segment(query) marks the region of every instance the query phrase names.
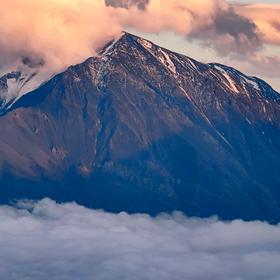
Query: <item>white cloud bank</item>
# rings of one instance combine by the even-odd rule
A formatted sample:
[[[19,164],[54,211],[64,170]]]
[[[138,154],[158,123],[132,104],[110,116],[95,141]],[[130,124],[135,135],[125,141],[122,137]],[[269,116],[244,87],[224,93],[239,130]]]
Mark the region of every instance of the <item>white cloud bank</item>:
[[[113,214],[87,209],[72,203],[66,204],[59,204],[47,199],[34,203],[20,203],[18,208],[0,206],[0,279],[19,280],[93,280],[141,280],[158,279],[163,280],[204,279],[250,279],[254,280],[261,279],[280,279],[280,226],[274,226],[259,222],[251,222],[235,221],[227,223],[218,221],[214,219],[189,219],[178,213],[171,215],[164,215],[154,218],[144,215]]]

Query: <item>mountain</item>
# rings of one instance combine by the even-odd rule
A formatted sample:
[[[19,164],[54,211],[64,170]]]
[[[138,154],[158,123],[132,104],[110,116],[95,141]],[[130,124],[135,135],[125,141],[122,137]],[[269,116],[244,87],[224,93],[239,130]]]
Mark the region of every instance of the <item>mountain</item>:
[[[21,92],[21,91],[25,91],[25,93],[30,91],[28,87],[26,90],[27,83],[28,84],[36,74],[26,75],[22,75],[22,73],[18,71],[14,71],[9,73],[8,73],[0,77],[0,113],[5,110],[14,102],[17,97]]]
[[[162,211],[180,210],[191,216],[202,216],[218,215],[224,219],[241,218],[247,220],[259,219],[274,222],[280,221],[280,179],[279,175],[280,159],[280,95],[261,79],[247,76],[232,68],[218,64],[203,64],[185,56],[172,52],[125,32],[120,38],[107,44],[96,57],[91,57],[81,64],[69,67],[66,71],[57,75],[37,89],[23,96],[0,117],[0,202],[5,203],[13,199],[24,198],[36,199],[48,196],[59,201],[75,201],[86,206],[112,211],[143,212],[154,215]]]
[[[14,103],[23,95],[39,87],[41,83],[45,81],[46,76],[50,78],[50,74],[43,73],[42,68],[45,63],[43,59],[37,58],[36,59],[25,56],[23,56],[21,60],[15,65],[11,66],[12,70],[14,67],[14,71],[9,71],[5,74],[0,77],[0,115],[4,113]]]

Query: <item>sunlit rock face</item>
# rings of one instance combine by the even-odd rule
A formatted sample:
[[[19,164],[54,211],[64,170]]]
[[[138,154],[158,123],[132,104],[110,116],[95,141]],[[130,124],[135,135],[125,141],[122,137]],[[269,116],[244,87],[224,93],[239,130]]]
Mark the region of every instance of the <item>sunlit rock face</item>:
[[[56,76],[34,91],[20,98],[0,119],[0,173],[0,201],[5,202],[18,198],[40,198],[48,196],[59,201],[75,201],[84,205],[116,212],[122,211],[155,214],[164,211],[179,210],[193,216],[203,216],[218,215],[225,219],[243,218],[247,220],[262,219],[272,222],[280,221],[280,179],[278,175],[280,164],[280,95],[262,80],[245,75],[232,68],[217,64],[203,64],[185,56],[168,51],[138,37],[125,33],[120,38],[107,44],[98,55],[78,65],[69,67],[66,71]]]

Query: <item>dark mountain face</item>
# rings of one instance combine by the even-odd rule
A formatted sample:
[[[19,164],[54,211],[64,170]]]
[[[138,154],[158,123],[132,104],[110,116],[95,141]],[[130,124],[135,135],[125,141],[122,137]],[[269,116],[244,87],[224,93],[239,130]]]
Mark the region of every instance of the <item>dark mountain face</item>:
[[[17,198],[40,198],[48,196],[59,201],[76,201],[84,205],[114,211],[143,212],[154,214],[164,211],[180,210],[189,215],[201,216],[218,215],[225,219],[242,218],[247,220],[264,219],[273,222],[280,221],[280,179],[279,175],[280,159],[280,95],[264,82],[256,78],[248,77],[234,69],[219,64],[201,64],[191,59],[158,47],[143,39],[125,33],[120,39],[106,46],[98,57],[90,58],[80,65],[72,66],[36,90],[22,97],[10,110],[0,117],[0,187],[0,198],[2,203]]]

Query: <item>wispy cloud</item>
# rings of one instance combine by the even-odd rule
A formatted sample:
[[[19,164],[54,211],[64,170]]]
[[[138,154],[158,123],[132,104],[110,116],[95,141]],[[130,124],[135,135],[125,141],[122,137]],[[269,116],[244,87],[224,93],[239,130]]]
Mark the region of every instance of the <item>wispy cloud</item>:
[[[265,223],[236,221],[230,222],[222,222],[215,219],[190,219],[177,212],[172,215],[164,215],[154,218],[144,215],[113,214],[87,209],[73,203],[63,204],[57,204],[50,200],[46,199],[37,203],[27,202],[20,202],[17,207],[0,206],[0,278],[12,280],[24,279],[53,280],[96,279],[100,280],[131,279],[137,280],[144,279],[180,280],[187,279],[244,279],[249,280],[278,279],[280,272],[280,226],[273,226]]]

